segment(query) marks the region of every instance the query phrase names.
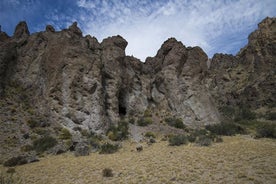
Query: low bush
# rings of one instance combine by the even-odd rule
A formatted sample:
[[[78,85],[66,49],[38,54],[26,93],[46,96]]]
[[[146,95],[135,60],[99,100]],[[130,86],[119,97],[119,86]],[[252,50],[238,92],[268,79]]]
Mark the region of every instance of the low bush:
[[[28,126],[31,128],[39,127],[40,125],[39,126],[40,123],[32,119],[31,119],[27,121]]]
[[[230,106],[224,106],[219,109],[219,110],[224,116],[225,117],[232,119],[234,119],[235,118],[236,110],[234,107]]]
[[[202,135],[204,136],[199,136],[199,137],[196,141],[197,144],[201,146],[210,146],[212,143],[212,139],[208,136]]]
[[[146,126],[153,123],[153,120],[149,117],[143,117],[139,119],[138,118],[137,125],[140,126]]]
[[[148,109],[147,108],[144,112],[144,117],[151,117],[152,115],[151,111]]]
[[[68,129],[64,128],[63,128],[60,133],[59,138],[64,140],[71,139],[72,135]]]
[[[146,132],[145,135],[145,137],[152,138],[156,138],[156,135],[152,132]]]
[[[107,132],[107,134],[108,138],[114,141],[124,140],[128,138],[129,133],[128,128],[129,130],[128,122],[124,121],[119,121],[117,126],[111,126]]]
[[[48,127],[49,125],[49,123],[47,123],[43,120],[41,118],[35,119],[31,118],[33,119],[29,119],[27,122],[27,124],[30,128],[43,127]]]
[[[170,117],[168,118],[166,118],[165,121],[168,125],[173,127],[181,129],[185,129],[186,127],[183,123],[183,122],[180,118]]]
[[[120,147],[116,144],[104,143],[106,144],[101,145],[101,148],[99,153],[102,154],[111,154],[117,152],[119,148]]]
[[[4,162],[4,163],[3,165],[7,167],[13,167],[18,165],[22,165],[28,163],[27,158],[24,156],[15,156],[17,157],[13,157]]]
[[[276,112],[270,112],[266,114],[266,118],[269,120],[276,120]]]
[[[245,129],[241,126],[237,124],[233,123],[219,123],[221,124],[207,125],[205,128],[211,132],[213,134],[220,135],[231,136],[237,134],[241,134],[245,133]]]
[[[23,183],[22,179],[18,176],[15,176],[14,173],[0,173],[0,184],[23,184]]]
[[[135,124],[135,119],[134,118],[130,118],[129,121],[130,124]]]
[[[197,129],[193,131],[192,131],[188,137],[187,137],[189,142],[194,142],[201,146],[207,146],[211,145],[212,142],[221,142],[223,141],[221,137],[210,132],[209,132],[205,129]]]
[[[236,122],[242,120],[252,120],[256,119],[256,114],[249,109],[250,108],[246,106],[242,106],[238,111],[236,114],[235,120]]]
[[[188,142],[188,140],[186,136],[182,135],[174,135],[170,137],[169,140],[169,145],[172,146],[179,146],[185,144],[189,143]]]
[[[256,137],[259,138],[276,138],[276,124],[274,123],[263,123],[259,125],[256,130],[256,135],[257,133]]]
[[[50,136],[47,136],[34,140],[33,145],[34,150],[39,153],[42,153],[47,150],[53,147],[57,144],[57,140],[54,138]]]
[[[102,173],[103,177],[113,177],[113,173],[112,169],[108,168],[104,168],[106,169],[103,169]]]
[[[28,152],[32,150],[33,150],[33,146],[32,146],[28,144],[23,146],[19,149],[24,152]]]

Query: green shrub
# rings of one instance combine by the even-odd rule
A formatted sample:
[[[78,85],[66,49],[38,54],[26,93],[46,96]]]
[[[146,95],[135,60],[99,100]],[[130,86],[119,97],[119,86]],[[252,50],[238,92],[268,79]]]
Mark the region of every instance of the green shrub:
[[[103,169],[102,173],[103,177],[113,177],[113,174],[112,169],[108,168],[104,168],[106,169]]]
[[[239,125],[238,125],[234,123],[219,123],[221,124],[208,125],[207,124],[206,129],[210,131],[213,134],[220,135],[231,136],[237,134],[241,134],[245,133],[245,129]]]
[[[82,136],[88,137],[90,135],[88,130],[86,129],[81,129],[80,132]]]
[[[197,129],[192,131],[191,131],[187,138],[188,138],[188,141],[193,143],[194,142],[201,146],[208,146],[213,142],[221,142],[223,141],[221,137],[208,131],[205,129]]]
[[[135,124],[135,119],[134,118],[130,118],[129,121],[130,124]]]
[[[196,141],[197,144],[201,146],[207,146],[211,145],[212,141],[212,139],[208,136],[207,136],[201,135],[203,136],[199,136],[199,137]]]
[[[234,119],[236,112],[235,108],[231,106],[224,106],[220,108],[220,111],[224,116],[225,117],[232,119]]]
[[[188,141],[192,143],[196,141],[197,137],[196,135],[192,133],[193,134],[188,135],[187,137]]]
[[[266,118],[269,120],[276,120],[276,112],[270,112],[266,114]]]
[[[20,156],[22,155],[14,157],[13,157],[4,162],[4,163],[3,165],[7,167],[13,167],[19,165],[27,164],[28,162],[26,158],[26,156]]]
[[[129,130],[128,122],[124,121],[119,121],[117,126],[111,126],[107,132],[107,134],[108,138],[114,141],[124,140],[128,138],[129,133],[128,128]]]
[[[47,135],[49,132],[47,129],[39,127],[35,127],[33,130],[33,132],[39,135]]]
[[[169,140],[169,145],[172,146],[179,146],[185,144],[189,143],[188,142],[188,140],[186,136],[182,135],[174,135],[170,137]]]
[[[256,134],[257,134],[256,137],[259,138],[276,138],[276,124],[274,123],[264,123],[262,124],[257,127]]]
[[[153,120],[149,117],[144,117],[140,118],[137,122],[137,125],[140,126],[146,126],[153,123]]]
[[[186,127],[183,123],[183,122],[180,118],[170,117],[168,118],[166,118],[165,121],[168,125],[173,127],[181,129],[185,129]]]
[[[152,138],[156,138],[156,135],[152,132],[146,132],[145,135],[145,137]]]
[[[151,117],[152,115],[151,111],[148,109],[147,108],[144,112],[144,117]]]
[[[116,144],[104,143],[106,144],[101,145],[101,148],[99,153],[102,154],[111,154],[117,152],[119,148],[120,147]]]
[[[59,138],[64,140],[69,139],[71,139],[72,135],[68,129],[64,128],[63,128],[60,133]]]
[[[20,148],[21,150],[21,151],[25,152],[29,152],[29,151],[33,150],[33,146],[32,146],[28,144],[26,145],[25,145]]]
[[[43,120],[43,118],[39,118],[33,119],[34,118],[30,119],[27,121],[27,125],[31,128],[42,127],[48,127],[50,124]]]
[[[28,126],[31,128],[39,127],[40,125],[41,124],[37,121],[33,119],[31,119],[27,121]]]
[[[239,110],[235,118],[236,123],[237,121],[246,120],[252,120],[256,119],[256,114],[249,109],[248,107],[244,106],[242,106]]]
[[[42,153],[47,150],[53,147],[57,144],[57,140],[54,138],[50,136],[47,136],[40,138],[34,141],[33,143],[33,147],[36,152],[41,153]]]

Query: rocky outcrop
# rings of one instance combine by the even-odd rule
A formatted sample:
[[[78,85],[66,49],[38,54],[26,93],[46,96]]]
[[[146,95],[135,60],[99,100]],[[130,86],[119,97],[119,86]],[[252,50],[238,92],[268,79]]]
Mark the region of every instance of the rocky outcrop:
[[[211,61],[209,72],[209,76],[205,79],[207,87],[214,98],[217,101],[218,107],[229,106],[239,106],[244,105],[254,110],[270,106],[271,107],[275,107],[275,68],[276,26],[275,18],[266,18],[258,25],[258,29],[249,35],[248,41],[248,45],[241,49],[239,53],[235,56],[223,54],[215,54]]]
[[[44,32],[30,34],[26,22],[20,22],[16,27],[14,34],[11,38],[3,32],[0,33],[0,113],[1,131],[0,146],[12,142],[14,147],[10,147],[4,150],[0,149],[2,155],[12,150],[16,152],[15,147],[19,149],[21,145],[30,142],[29,138],[24,138],[23,135],[42,137],[40,122],[47,122],[47,133],[55,136],[62,127],[68,129],[76,142],[81,142],[82,130],[94,132],[99,134],[103,133],[112,125],[116,125],[119,120],[123,118],[136,119],[149,113],[155,117],[155,124],[167,117],[174,117],[181,118],[184,124],[193,127],[197,127],[208,124],[218,123],[225,118],[221,110],[225,106],[235,107],[244,104],[255,111],[275,108],[275,45],[275,18],[267,18],[259,24],[259,28],[249,36],[249,44],[235,56],[222,54],[216,54],[210,60],[200,47],[186,47],[174,38],[165,41],[155,56],[147,58],[145,64],[133,57],[124,55],[127,41],[120,36],[109,37],[99,43],[96,38],[89,35],[84,37],[76,22],[67,29],[56,31],[52,26],[48,25]]]

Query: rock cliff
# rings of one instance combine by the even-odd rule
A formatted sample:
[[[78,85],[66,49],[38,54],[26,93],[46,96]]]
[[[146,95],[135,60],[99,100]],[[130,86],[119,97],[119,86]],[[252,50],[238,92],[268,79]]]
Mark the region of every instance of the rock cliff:
[[[143,116],[145,112],[156,116],[156,122],[168,117],[177,117],[182,119],[184,124],[193,127],[197,127],[208,124],[218,123],[226,118],[225,107],[231,108],[245,106],[255,112],[264,113],[268,111],[275,111],[275,82],[276,18],[266,18],[259,25],[258,29],[249,35],[249,43],[236,56],[224,54],[216,54],[210,60],[200,47],[187,47],[173,37],[164,42],[155,57],[147,58],[145,64],[133,57],[125,56],[125,49],[128,43],[120,36],[109,37],[99,43],[96,38],[89,35],[83,36],[75,21],[68,29],[57,31],[49,24],[44,31],[30,34],[26,22],[20,22],[16,27],[14,34],[10,37],[4,32],[0,32],[0,101],[1,145],[7,145],[7,141],[12,143],[1,155],[19,145],[25,144],[28,140],[27,135],[40,136],[44,133],[40,128],[33,133],[33,127],[52,127],[46,131],[55,134],[60,127],[64,127],[70,130],[76,140],[81,138],[79,128],[98,133],[104,133],[111,125],[115,125],[122,118],[134,119]]]

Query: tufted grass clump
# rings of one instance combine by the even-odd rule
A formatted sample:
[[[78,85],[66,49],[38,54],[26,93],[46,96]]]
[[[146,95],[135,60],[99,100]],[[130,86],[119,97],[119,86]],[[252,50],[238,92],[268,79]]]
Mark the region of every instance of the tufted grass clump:
[[[104,168],[106,169],[103,169],[102,173],[103,177],[113,177],[113,173],[112,169],[108,168]]]

